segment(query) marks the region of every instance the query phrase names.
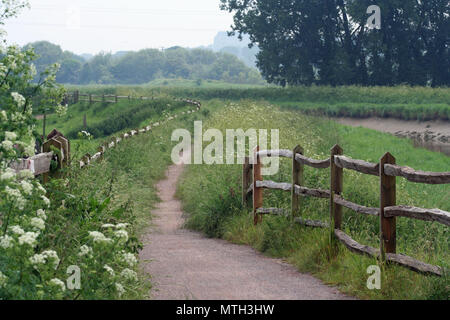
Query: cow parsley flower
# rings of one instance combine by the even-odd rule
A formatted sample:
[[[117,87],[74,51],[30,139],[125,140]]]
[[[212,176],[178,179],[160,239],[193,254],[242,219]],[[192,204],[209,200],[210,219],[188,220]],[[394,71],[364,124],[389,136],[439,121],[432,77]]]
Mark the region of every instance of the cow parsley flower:
[[[32,184],[25,180],[22,180],[20,183],[23,190],[25,194],[30,195],[32,194],[33,186]]]
[[[6,140],[1,143],[1,144],[3,148],[7,151],[9,151],[13,149],[13,142],[9,141],[10,140]]]
[[[113,228],[116,226],[113,224],[104,224],[103,223],[102,228]]]
[[[66,289],[64,282],[59,279],[55,278],[51,280],[50,281],[50,285],[58,287],[60,290],[64,292]]]
[[[111,242],[111,239],[107,238],[103,233],[96,231],[91,231],[93,232],[89,232],[89,236],[91,237],[95,244],[96,243],[107,243]]]
[[[45,264],[46,260],[46,256],[42,254],[36,254],[29,258],[29,260],[34,267],[35,265],[35,267],[39,265]]]
[[[15,170],[11,169],[12,168],[7,168],[0,176],[0,180],[9,180],[15,178],[16,175]]]
[[[0,113],[2,120],[7,121],[8,119],[6,112],[7,111],[2,110]]]
[[[45,215],[45,210],[42,209],[38,209],[37,212],[37,217],[43,220],[46,220],[47,218],[46,213]]]
[[[82,257],[88,255],[89,257],[92,253],[92,248],[86,245],[82,245],[80,248],[80,252],[78,254],[79,257]]]
[[[122,270],[121,275],[124,278],[128,280],[137,280],[137,273],[130,269],[126,268]]]
[[[56,252],[57,251],[51,250],[47,250],[43,252],[42,255],[44,255],[47,261],[50,262],[50,261],[53,262],[53,268],[56,270],[60,262],[60,260]]]
[[[33,217],[30,224],[34,227],[40,230],[44,230],[45,228],[45,221],[42,219],[38,217]]]
[[[127,223],[120,223],[116,225],[115,228],[118,229],[124,229],[128,227],[130,225]]]
[[[20,245],[24,245],[25,244],[30,246],[34,248],[36,246],[37,242],[37,240],[36,240],[39,235],[39,233],[35,232],[26,232],[26,233],[20,236],[18,240]]]
[[[17,235],[22,235],[26,232],[19,226],[15,225],[9,228],[12,232],[13,233]]]
[[[48,207],[50,207],[50,201],[47,197],[43,196],[41,196],[41,198],[47,206]]]
[[[105,264],[104,267],[104,268],[111,276],[115,276],[115,273],[113,269],[109,266]]]
[[[2,249],[7,249],[11,247],[12,245],[13,238],[7,235],[5,235],[0,237],[0,247],[4,248]]]
[[[5,139],[11,141],[15,141],[17,137],[17,134],[13,132],[10,132],[6,131],[5,134]]]
[[[124,230],[119,230],[114,232],[114,237],[119,238],[117,239],[121,240],[125,242],[128,241],[128,232]]]
[[[29,169],[25,169],[20,171],[19,170],[18,176],[21,178],[28,179],[32,179],[34,178],[34,174]]]
[[[118,283],[116,283],[115,286],[118,293],[119,297],[123,295],[125,292],[125,290],[122,284]]]
[[[131,267],[133,267],[137,262],[137,258],[131,253],[124,253],[122,256],[122,260],[126,263]]]

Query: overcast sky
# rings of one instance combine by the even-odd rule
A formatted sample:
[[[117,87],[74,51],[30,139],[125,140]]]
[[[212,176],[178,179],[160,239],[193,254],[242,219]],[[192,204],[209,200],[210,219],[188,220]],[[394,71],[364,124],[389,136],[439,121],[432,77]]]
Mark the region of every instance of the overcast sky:
[[[232,15],[219,9],[220,0],[30,0],[31,9],[26,9],[16,18],[8,20],[5,28],[8,33],[9,42],[21,45],[38,40],[47,40],[60,45],[65,50],[69,50],[78,54],[85,53],[96,53],[103,51],[137,50],[144,48],[158,48],[178,45],[186,47],[194,47],[211,44],[217,32],[229,30],[232,23]]]

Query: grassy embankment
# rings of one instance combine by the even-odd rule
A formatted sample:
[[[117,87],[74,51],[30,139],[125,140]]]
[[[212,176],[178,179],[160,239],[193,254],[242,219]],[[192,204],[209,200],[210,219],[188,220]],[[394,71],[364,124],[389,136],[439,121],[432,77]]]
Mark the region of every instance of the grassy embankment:
[[[338,253],[332,254],[328,242],[329,231],[291,225],[284,217],[265,217],[262,224],[254,227],[247,210],[242,208],[240,198],[242,166],[238,165],[201,165],[189,167],[180,183],[178,193],[184,204],[184,208],[189,214],[188,227],[202,232],[211,237],[220,237],[239,244],[248,244],[271,256],[285,258],[303,272],[310,272],[330,284],[339,286],[342,291],[362,298],[395,299],[449,299],[449,277],[439,278],[427,277],[397,266],[389,266],[382,271],[382,290],[369,290],[366,286],[368,275],[365,271],[369,265],[377,264],[375,259],[353,254],[340,245]],[[343,147],[346,156],[376,162],[387,151],[392,152],[400,165],[406,165],[423,170],[438,171],[449,171],[450,157],[420,149],[414,149],[411,142],[371,130],[339,125],[332,121],[309,117],[293,111],[282,110],[267,103],[242,101],[229,104],[214,112],[204,125],[204,129],[215,128],[221,130],[239,128],[280,129],[280,148],[292,149],[297,143],[304,147],[306,155],[317,159],[329,158],[329,149],[337,142]],[[397,251],[429,263],[450,267],[450,258],[448,228],[440,224],[398,217],[397,224]],[[410,183],[398,178],[397,191],[398,203],[428,208],[439,208],[450,211],[450,191],[448,186],[433,186]],[[367,206],[378,207],[379,183],[378,178],[344,170],[344,197],[354,202]],[[343,229],[358,242],[377,247],[379,224],[377,217],[363,216],[344,209]],[[304,198],[302,215],[308,218],[328,221],[329,203],[325,200]],[[321,170],[305,167],[305,183],[310,187],[329,188],[329,170]],[[290,208],[290,194],[276,191],[264,191],[264,207]],[[275,176],[264,178],[282,182],[290,182],[291,161],[281,160],[280,172]],[[218,100],[210,103],[214,110],[222,102]]]
[[[307,114],[326,115],[332,117],[353,117],[360,118],[376,116],[381,117],[390,117],[408,120],[450,120],[450,90],[446,88],[435,88],[402,86],[392,87],[359,87],[355,86],[335,87],[322,86],[281,88],[274,86],[246,86],[204,81],[198,86],[195,81],[181,80],[169,80],[165,86],[163,79],[146,85],[134,86],[74,86],[69,88],[96,94],[106,93],[111,94],[143,96],[154,96],[169,95],[199,99],[204,101],[213,99],[234,100],[248,99],[257,100],[266,100],[289,109],[299,110]]]

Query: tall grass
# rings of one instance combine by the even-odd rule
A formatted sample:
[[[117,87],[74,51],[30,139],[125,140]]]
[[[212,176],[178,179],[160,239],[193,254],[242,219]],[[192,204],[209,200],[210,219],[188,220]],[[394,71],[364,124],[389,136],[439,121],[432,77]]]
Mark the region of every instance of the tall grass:
[[[329,246],[327,230],[312,230],[304,227],[293,226],[282,217],[266,217],[261,225],[254,227],[247,211],[240,205],[240,193],[241,165],[203,165],[189,167],[180,184],[178,192],[189,215],[187,226],[213,237],[221,237],[240,244],[249,244],[271,256],[284,257],[303,271],[311,272],[330,284],[338,285],[343,291],[363,298],[394,299],[445,299],[449,298],[449,277],[437,279],[421,275],[397,266],[390,266],[383,270],[382,290],[369,290],[366,286],[367,276],[366,267],[378,263],[373,259],[353,254],[341,246],[337,255],[333,255]],[[307,156],[319,159],[328,158],[331,146],[337,142],[343,147],[346,155],[356,158],[376,162],[388,150],[397,157],[398,163],[424,170],[447,171],[450,166],[450,159],[443,155],[420,149],[416,149],[407,141],[370,130],[342,126],[335,123],[305,116],[297,112],[284,111],[266,103],[239,102],[230,104],[222,110],[215,111],[205,125],[203,129],[214,128],[222,130],[236,128],[280,129],[280,148],[292,149],[297,144],[302,145]],[[443,225],[403,218],[397,220],[397,235],[398,251],[429,263],[436,264],[448,268],[450,264],[448,228]],[[398,203],[429,208],[439,207],[444,210],[450,210],[450,192],[447,186],[428,186],[408,183],[399,178],[397,187]],[[379,182],[377,178],[344,170],[344,197],[361,205],[377,207],[379,199]],[[366,217],[344,209],[343,229],[360,243],[378,247],[379,220],[374,217]],[[302,215],[307,218],[328,221],[328,201],[321,199],[302,198]],[[329,170],[321,170],[305,167],[305,184],[310,187],[329,188]],[[290,208],[290,195],[280,191],[264,191],[264,207]],[[281,161],[280,171],[275,176],[264,178],[289,183],[291,174],[290,161]]]

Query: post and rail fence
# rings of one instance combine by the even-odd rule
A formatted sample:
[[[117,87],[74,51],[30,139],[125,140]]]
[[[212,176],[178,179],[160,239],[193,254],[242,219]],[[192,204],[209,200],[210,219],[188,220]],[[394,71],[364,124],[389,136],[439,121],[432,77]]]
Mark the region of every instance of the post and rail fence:
[[[261,222],[263,215],[274,215],[290,217],[294,223],[310,227],[323,228],[329,228],[331,243],[339,241],[353,252],[374,257],[383,262],[395,263],[420,273],[439,276],[443,275],[442,267],[428,264],[396,252],[396,217],[404,217],[427,221],[434,221],[450,227],[450,213],[439,209],[426,209],[410,206],[396,205],[396,177],[402,177],[411,182],[429,184],[450,184],[450,172],[431,172],[417,171],[411,168],[396,165],[396,159],[388,152],[381,158],[379,163],[372,163],[361,160],[357,160],[344,156],[343,150],[339,145],[335,145],[331,150],[329,159],[317,160],[304,156],[302,147],[298,146],[292,150],[259,150],[258,145],[253,151],[253,165],[247,156],[243,164],[242,179],[242,202],[244,206],[248,206],[249,196],[253,196],[252,209],[255,226]],[[380,207],[376,208],[367,207],[348,201],[342,197],[344,169],[352,170],[365,174],[379,177],[380,193],[379,199]],[[378,249],[358,243],[342,231],[342,207],[350,209],[360,214],[374,216],[378,216],[380,220],[380,244]],[[292,159],[292,183],[277,182],[264,180],[261,174],[261,157],[282,157]],[[301,197],[313,197],[329,200],[330,215],[329,222],[318,221],[303,219],[299,214],[301,206]],[[318,169],[330,169],[330,190],[315,189],[304,186],[303,169],[305,165]],[[263,207],[263,189],[279,190],[291,192],[291,210]]]

